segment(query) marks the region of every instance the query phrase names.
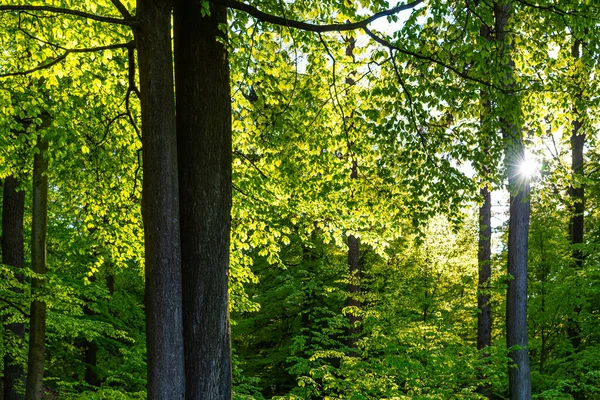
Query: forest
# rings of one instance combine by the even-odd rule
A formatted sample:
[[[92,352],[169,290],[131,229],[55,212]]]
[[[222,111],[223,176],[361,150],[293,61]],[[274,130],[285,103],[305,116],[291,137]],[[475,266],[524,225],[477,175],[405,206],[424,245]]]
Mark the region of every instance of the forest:
[[[276,399],[600,399],[600,148],[598,144],[600,124],[600,2],[594,0],[139,0],[0,0],[0,166],[1,218],[0,311],[0,400],[90,399],[213,400]]]

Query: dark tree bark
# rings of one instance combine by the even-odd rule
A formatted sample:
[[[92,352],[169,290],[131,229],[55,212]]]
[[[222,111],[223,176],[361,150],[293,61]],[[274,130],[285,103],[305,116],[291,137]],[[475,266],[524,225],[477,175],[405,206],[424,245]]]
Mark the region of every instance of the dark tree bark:
[[[490,355],[486,349],[491,345],[492,321],[489,290],[489,281],[491,277],[491,237],[492,233],[491,224],[491,199],[490,186],[486,185],[490,177],[490,165],[484,164],[481,171],[482,180],[485,185],[480,190],[483,202],[479,210],[478,264],[478,310],[479,308],[477,331],[477,349],[482,351],[482,357],[486,358]],[[488,92],[482,91],[481,96],[482,109],[481,116],[481,123],[482,145],[485,155],[489,155],[490,141],[486,135],[490,135],[488,121],[490,114],[490,101]],[[492,399],[492,389],[490,384],[483,384],[478,389],[479,393],[489,399]],[[492,40],[491,29],[483,23],[480,29],[480,35],[488,41]]]
[[[347,306],[359,308],[363,305],[357,297],[361,291],[361,287],[360,283],[361,277],[360,252],[360,239],[350,234],[347,241],[348,245],[348,270],[349,274],[348,293],[348,298],[346,302]],[[352,348],[355,347],[357,340],[362,332],[362,328],[360,324],[362,320],[360,316],[356,315],[353,311],[348,314],[350,326],[348,334],[348,346]],[[351,179],[357,179],[358,177],[356,162],[353,162],[351,175]]]
[[[192,0],[178,0],[175,5],[174,18],[176,91],[177,97],[177,132],[179,165],[182,255],[184,336],[186,385],[186,400],[215,399],[231,399],[231,350],[227,287],[228,283],[232,164],[231,97],[227,51],[225,44],[226,36],[218,27],[227,22],[226,7],[210,4],[210,16],[201,16],[201,2]]]
[[[584,173],[584,158],[585,132],[582,128],[582,120],[575,118],[572,122],[571,141],[571,154],[572,158],[571,169],[574,181],[569,188],[569,193],[572,203],[572,214],[570,219],[569,234],[571,244],[573,248],[572,253],[572,267],[576,270],[581,270],[583,267],[584,255],[582,250],[579,246],[584,243],[584,223],[585,197],[583,181]],[[568,325],[567,334],[571,343],[573,353],[578,353],[581,345],[581,328],[578,319],[581,309],[580,304],[575,304],[573,311],[573,316],[569,318]],[[575,61],[580,58],[581,42],[577,39],[572,46],[572,56]],[[571,393],[575,400],[577,400],[585,398],[584,394],[580,391],[576,389]],[[574,114],[578,116],[577,106],[573,106]],[[581,92],[576,95],[577,100],[581,99]]]
[[[360,239],[353,235],[349,235],[347,240],[348,250],[348,272],[349,276],[348,291],[348,297],[346,302],[346,306],[360,308],[362,305],[359,299],[357,298],[361,291],[361,287],[360,283],[361,279],[360,250]],[[362,318],[353,312],[349,312],[348,317],[350,325],[348,332],[348,347],[354,348],[362,331],[362,325],[361,327]],[[346,56],[351,57],[354,63],[355,59],[354,51],[356,44],[356,39],[350,36],[345,39],[346,43]],[[356,160],[353,160],[351,170],[350,178],[354,180],[358,179],[358,165]],[[352,76],[355,72],[350,72],[346,79],[346,85],[354,86],[356,83]],[[352,151],[352,142],[347,143],[349,155]]]
[[[584,156],[585,134],[580,120],[574,119],[572,123],[571,148],[572,159],[571,170],[574,177],[578,182],[570,186],[570,195],[573,202],[573,214],[571,218],[570,229],[570,237],[572,245],[577,245],[583,243],[584,227],[584,212],[585,208],[584,195],[584,187],[581,181],[584,174]],[[581,268],[583,265],[583,252],[579,249],[574,249],[572,254],[574,262],[576,268]],[[575,60],[580,57],[580,51],[581,43],[577,40],[572,47],[572,55]]]
[[[143,166],[144,170],[142,211],[144,224],[145,246],[145,294],[148,378],[148,399],[176,400],[184,398],[185,388],[182,325],[180,233],[179,216],[179,194],[177,170],[177,155],[171,37],[171,2],[162,0],[137,0],[137,16],[139,23],[135,33],[138,52],[142,115]]]
[[[44,153],[48,151],[48,142],[38,135],[36,147],[38,151],[34,156],[33,180],[32,217],[32,235],[31,246],[32,260],[31,269],[38,274],[46,274],[46,245],[47,223],[48,179],[47,175],[48,163]],[[45,348],[46,303],[36,300],[31,303],[30,314],[29,344],[26,395],[26,400],[42,400]],[[43,279],[34,278],[31,283],[32,293],[35,295],[43,284]]]
[[[478,316],[477,347],[478,350],[484,350],[484,356],[488,355],[485,349],[491,345],[491,333],[492,323],[489,290],[489,281],[491,277],[491,236],[492,232],[491,225],[491,195],[487,185],[480,190],[483,202],[479,210],[479,239],[478,262],[479,267],[478,294],[478,306],[479,312]],[[479,393],[491,400],[492,397],[491,387],[488,384],[479,388]]]
[[[18,191],[18,181],[14,176],[8,176],[4,182],[2,220],[2,262],[7,265],[18,268],[24,268],[24,244],[23,221],[25,202],[25,195],[24,191]],[[4,359],[4,383],[3,388],[4,400],[19,400],[23,399],[23,395],[16,392],[16,386],[23,386],[25,377],[23,368],[17,364],[9,351]],[[12,323],[7,325],[8,331],[20,339],[24,339],[25,333],[25,328],[23,323]],[[15,273],[15,277],[19,282],[23,282],[23,273]],[[13,290],[18,293],[23,293],[19,288]]]
[[[508,271],[512,279],[508,283],[506,312],[507,338],[507,347],[519,346],[510,352],[510,356],[515,365],[509,369],[510,398],[514,400],[524,400],[531,399],[530,363],[528,351],[527,322],[527,258],[530,205],[529,195],[530,195],[529,183],[519,184],[514,182],[515,178],[509,178],[509,187],[515,188],[518,193],[510,195],[510,208],[508,250]],[[509,151],[510,155],[506,160],[513,160],[524,152],[522,147],[518,147]]]
[[[514,365],[509,368],[509,381],[510,399],[515,400],[531,400],[531,384],[527,329],[527,284],[528,242],[530,211],[530,186],[528,181],[519,175],[519,166],[524,158],[524,150],[522,132],[520,126],[520,101],[516,94],[506,94],[502,99],[504,115],[502,119],[502,132],[505,143],[505,161],[508,177],[508,188],[510,192],[508,253],[508,269],[511,279],[508,284],[506,310],[507,347],[514,349],[509,353]],[[505,77],[508,87],[514,87],[514,64],[510,56],[511,47],[506,28],[513,11],[512,5],[507,2],[494,5],[496,37],[501,55],[505,63]]]
[[[91,386],[100,386],[100,381],[96,373],[97,355],[99,349],[96,343],[92,340],[85,340],[84,343],[83,361],[85,365],[84,381]],[[86,304],[83,311],[85,316],[92,316],[96,313]],[[91,284],[96,284],[96,278],[93,274],[89,279]],[[83,299],[87,302],[94,301],[89,299]]]

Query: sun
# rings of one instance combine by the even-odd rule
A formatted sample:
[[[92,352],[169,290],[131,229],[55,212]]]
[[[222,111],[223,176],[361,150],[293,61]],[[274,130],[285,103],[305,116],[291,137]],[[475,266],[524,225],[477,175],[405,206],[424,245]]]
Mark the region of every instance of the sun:
[[[520,177],[524,179],[530,180],[539,174],[540,166],[538,162],[532,156],[526,155],[524,159],[519,163],[518,168],[518,172]]]

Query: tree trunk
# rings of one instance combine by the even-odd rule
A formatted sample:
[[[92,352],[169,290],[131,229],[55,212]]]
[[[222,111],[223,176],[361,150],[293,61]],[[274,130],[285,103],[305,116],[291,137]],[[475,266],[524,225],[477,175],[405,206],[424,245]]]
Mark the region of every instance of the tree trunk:
[[[572,159],[571,170],[574,180],[569,189],[569,194],[573,204],[572,215],[570,221],[570,241],[573,248],[572,253],[572,265],[575,270],[581,270],[583,267],[583,259],[584,257],[582,249],[577,247],[583,243],[584,233],[584,221],[585,201],[583,181],[584,173],[584,157],[585,133],[582,127],[582,122],[576,118],[572,121],[571,150]],[[568,336],[572,346],[573,353],[578,353],[581,343],[581,329],[578,321],[578,317],[581,311],[581,306],[576,304],[573,311],[575,316],[569,318],[568,325]],[[572,47],[572,56],[575,62],[580,58],[581,41],[576,40]],[[578,391],[571,392],[575,400],[583,399],[584,395]],[[578,111],[576,106],[573,106],[574,114],[577,115]],[[576,98],[581,99],[581,93],[577,93]]]
[[[18,181],[12,176],[8,176],[4,182],[2,220],[2,262],[7,265],[17,268],[24,268],[24,244],[23,221],[25,202],[25,195],[24,191],[17,191]],[[23,395],[16,392],[16,387],[24,384],[24,373],[23,369],[14,358],[12,352],[8,351],[4,359],[4,383],[3,388],[4,400],[19,400],[23,399]],[[16,336],[19,340],[23,340],[25,335],[25,328],[23,323],[12,323],[7,325],[8,330],[11,334]],[[23,273],[15,273],[15,277],[19,282],[23,282]],[[22,290],[14,288],[15,293],[22,293]]]
[[[479,240],[478,261],[479,269],[478,292],[478,306],[479,312],[478,316],[477,347],[478,350],[483,350],[491,345],[491,331],[492,325],[489,289],[489,281],[491,277],[491,195],[487,185],[479,191],[484,201],[479,210]],[[485,385],[480,388],[479,393],[489,399],[493,398],[490,385]],[[484,356],[487,357],[488,353],[484,351]]]
[[[93,340],[85,340],[83,345],[84,347],[83,361],[85,365],[84,381],[91,386],[100,386],[100,381],[96,373],[98,346]],[[84,307],[84,315],[89,317],[95,314],[93,310],[86,304]],[[92,275],[89,279],[90,284],[96,284],[96,276]],[[87,303],[94,301],[90,299],[83,299]]]
[[[46,274],[46,245],[47,223],[48,179],[47,175],[48,163],[44,156],[48,149],[48,143],[38,134],[37,141],[37,152],[34,156],[33,180],[32,217],[32,237],[31,246],[32,262],[31,266],[34,273],[41,274]],[[30,312],[30,321],[29,344],[26,395],[26,400],[42,400],[43,391],[44,360],[45,350],[46,304],[42,301],[34,300],[31,305]],[[34,278],[31,283],[32,294],[36,295],[43,283],[43,279]]]
[[[487,183],[490,177],[490,165],[483,164],[481,172],[484,185],[480,190],[483,202],[479,210],[478,264],[479,277],[478,282],[478,310],[479,308],[477,331],[477,349],[481,351],[484,358],[489,357],[489,352],[485,349],[491,345],[492,322],[489,289],[489,281],[491,277],[491,238],[492,234],[491,223],[491,198],[490,187]],[[491,109],[489,94],[482,90],[481,95],[482,110],[480,119],[482,139],[482,145],[485,154],[489,156],[489,150],[492,142],[485,136],[491,134],[488,122]],[[487,398],[492,399],[492,389],[490,384],[483,384],[478,389],[478,393]],[[491,29],[483,23],[480,28],[480,35],[488,41],[492,40]]]
[[[516,365],[509,369],[510,399],[515,400],[522,400],[531,399],[530,363],[528,351],[527,322],[527,262],[530,207],[530,192],[529,183],[518,182],[519,178],[517,174],[517,177],[509,178],[509,187],[511,187],[508,248],[508,271],[512,279],[508,283],[506,312],[507,338],[507,347],[519,346],[510,352],[510,357]],[[506,157],[508,165],[517,161],[524,154],[522,144],[519,140],[512,144],[513,149],[507,149],[508,153]],[[509,175],[518,173],[514,167],[509,167]],[[516,194],[511,193],[516,190]]]
[[[361,291],[360,280],[361,282],[360,247],[360,239],[350,234],[347,241],[348,247],[348,274],[349,278],[348,289],[348,297],[345,306],[359,308],[363,305],[357,297]],[[354,348],[362,331],[362,325],[361,327],[362,318],[353,311],[349,311],[348,318],[350,326],[348,333],[348,347]],[[353,62],[355,62],[354,50],[356,45],[356,39],[350,36],[345,39],[346,43],[346,56],[351,57]],[[350,178],[354,180],[358,179],[358,165],[356,160],[353,160],[351,170]],[[354,71],[351,71],[346,78],[346,84],[350,86],[357,85],[353,78]],[[352,154],[352,144],[349,140],[347,144],[349,156]]]
[[[360,281],[361,277],[360,252],[360,239],[352,235],[348,235],[348,270],[349,274],[348,295],[346,306],[359,308],[363,305],[357,297],[361,291]],[[361,324],[362,318],[351,311],[348,315],[350,326],[348,334],[348,346],[352,348],[355,347],[357,341],[362,331]],[[352,166],[351,179],[357,179],[357,163],[354,161]]]
[[[171,2],[160,0],[137,0],[138,27],[136,31],[141,95],[142,121],[143,166],[144,170],[142,210],[144,225],[145,247],[145,298],[148,382],[148,399],[178,400],[184,398],[185,388],[183,353],[181,292],[181,264],[179,212],[179,194],[177,170],[177,158],[171,37]]]
[[[177,127],[180,191],[182,254],[184,335],[186,386],[186,400],[213,399],[231,399],[231,351],[228,300],[228,283],[232,164],[231,96],[225,33],[218,27],[227,23],[226,7],[210,3],[210,15],[202,16],[200,1],[180,0],[175,4],[174,19],[176,91],[177,95]]]
[[[585,133],[581,128],[583,123],[575,118],[572,122],[571,151],[572,157],[571,170],[576,183],[571,185],[570,190],[570,196],[574,205],[570,225],[570,237],[572,245],[578,245],[583,243],[584,227],[584,187],[581,181],[584,174],[584,157]],[[581,268],[583,265],[583,252],[579,249],[574,249],[572,254],[575,268]],[[576,61],[580,56],[580,51],[581,43],[577,40],[572,47],[572,56]],[[575,110],[576,115],[578,110]]]
[[[515,400],[531,400],[531,388],[530,365],[528,350],[527,323],[527,268],[529,221],[530,217],[530,183],[519,175],[519,166],[524,158],[524,151],[522,133],[520,126],[520,101],[516,94],[505,94],[501,96],[503,110],[502,127],[503,138],[505,142],[505,163],[507,170],[510,195],[508,251],[508,269],[511,279],[508,284],[506,310],[507,346],[512,349],[509,354],[514,364],[509,369],[509,381],[510,399]],[[506,27],[513,11],[512,4],[506,3],[494,5],[496,37],[502,57],[505,63],[505,76],[507,88],[514,88],[514,64],[510,56],[511,46],[508,39]]]

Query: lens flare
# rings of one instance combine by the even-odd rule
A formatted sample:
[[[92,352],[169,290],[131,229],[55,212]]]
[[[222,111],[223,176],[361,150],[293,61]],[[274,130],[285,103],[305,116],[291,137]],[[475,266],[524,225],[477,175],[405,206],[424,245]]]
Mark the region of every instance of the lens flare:
[[[530,156],[526,157],[518,164],[518,172],[521,178],[525,179],[530,180],[539,174],[540,167],[538,162],[534,158]]]

